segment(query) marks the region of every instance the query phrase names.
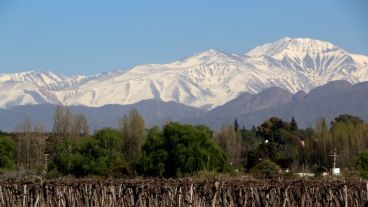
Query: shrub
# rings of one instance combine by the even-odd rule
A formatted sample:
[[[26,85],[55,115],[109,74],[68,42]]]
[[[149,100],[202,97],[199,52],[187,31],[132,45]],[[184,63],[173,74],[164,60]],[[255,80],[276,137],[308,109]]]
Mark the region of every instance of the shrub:
[[[368,179],[368,150],[364,150],[366,151],[361,152],[358,156],[356,160],[355,165],[359,173],[359,175],[365,179]]]
[[[251,173],[256,177],[262,178],[271,179],[278,177],[280,174],[281,168],[275,163],[269,160],[263,160],[251,169]]]
[[[0,137],[0,173],[6,172],[6,171],[15,169],[16,167],[15,161],[16,155],[16,144],[14,141],[7,137]]]

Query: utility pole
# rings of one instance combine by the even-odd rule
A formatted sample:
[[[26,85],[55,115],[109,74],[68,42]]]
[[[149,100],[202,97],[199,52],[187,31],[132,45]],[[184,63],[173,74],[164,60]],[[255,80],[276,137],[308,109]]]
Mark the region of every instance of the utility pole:
[[[328,156],[333,157],[333,167],[331,171],[332,175],[340,175],[340,168],[336,168],[336,164],[337,156],[338,156],[336,152],[336,149],[334,149],[333,154],[332,154]]]
[[[338,156],[336,152],[336,149],[334,149],[333,152],[333,154],[328,155],[331,157],[333,157],[333,168],[336,168],[336,164],[337,156]]]

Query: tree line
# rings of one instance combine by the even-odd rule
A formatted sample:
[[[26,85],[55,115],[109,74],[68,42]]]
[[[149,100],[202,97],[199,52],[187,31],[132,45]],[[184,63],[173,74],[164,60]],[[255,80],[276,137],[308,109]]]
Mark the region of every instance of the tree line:
[[[331,155],[334,151],[337,156],[336,165],[341,168],[346,175],[358,175],[368,179],[368,124],[358,117],[345,114],[338,116],[329,124],[323,119],[317,120],[315,128],[300,129],[294,117],[289,122],[273,116],[261,124],[250,129],[241,128],[236,119],[232,125],[223,126],[218,132],[212,131],[209,127],[202,125],[193,125],[170,122],[161,127],[146,128],[144,120],[136,110],[132,110],[121,118],[117,128],[103,128],[91,134],[86,117],[82,114],[73,114],[68,107],[58,106],[55,111],[52,132],[45,132],[42,125],[38,123],[33,126],[28,118],[11,133],[0,132],[0,174],[37,175],[49,177],[70,176],[80,177],[91,176],[144,176],[179,177],[198,174],[200,172],[214,172],[218,173],[227,172],[250,173],[256,176],[271,178],[277,176],[287,168],[290,172],[312,172],[319,174],[332,167]]]

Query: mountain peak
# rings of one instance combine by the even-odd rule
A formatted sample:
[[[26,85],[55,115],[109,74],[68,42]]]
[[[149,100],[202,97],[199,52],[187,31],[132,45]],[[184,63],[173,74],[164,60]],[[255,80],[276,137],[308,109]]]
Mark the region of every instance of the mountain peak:
[[[294,93],[301,90],[307,92],[316,87],[334,80],[346,80],[355,83],[368,80],[368,57],[360,55],[353,55],[327,42],[305,38],[295,38],[285,37],[275,42],[260,46],[248,53],[251,57],[233,54],[214,49],[208,49],[178,61],[166,64],[156,64],[138,65],[127,71],[119,71],[88,77],[79,76],[75,77],[69,77],[45,71],[30,71],[22,73],[0,74],[0,107],[8,107],[16,105],[43,103],[52,103],[68,105],[75,105],[100,106],[108,104],[130,104],[149,99],[156,99],[164,101],[175,101],[182,104],[208,109],[225,103],[242,93],[246,92],[254,94],[271,87],[279,87]],[[272,88],[264,91],[260,99],[273,95],[288,94],[280,89],[276,90]]]
[[[317,54],[326,53],[339,50],[339,48],[328,42],[323,41],[314,39],[306,38],[295,38],[285,37],[275,42],[271,43],[264,44],[253,49],[245,55],[252,57],[258,57],[267,56],[271,57],[283,56],[293,54]]]
[[[217,49],[211,48],[210,49],[197,53],[198,56],[198,54],[209,55],[219,55],[224,54],[226,53],[222,51]]]
[[[214,49],[210,49],[200,52],[188,57],[170,64],[172,66],[188,67],[191,66],[204,64],[219,63],[232,63],[236,62],[241,61],[241,59],[238,55],[232,54],[227,53],[220,50]]]

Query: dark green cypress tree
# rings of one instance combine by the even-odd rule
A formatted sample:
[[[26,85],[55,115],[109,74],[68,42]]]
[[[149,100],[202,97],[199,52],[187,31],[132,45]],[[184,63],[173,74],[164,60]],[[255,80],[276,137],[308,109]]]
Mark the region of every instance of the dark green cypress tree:
[[[234,124],[234,129],[237,133],[239,129],[239,125],[237,119],[235,119]]]
[[[298,130],[298,126],[296,121],[294,117],[295,116],[293,116],[290,123],[290,129],[293,131],[297,131]]]

